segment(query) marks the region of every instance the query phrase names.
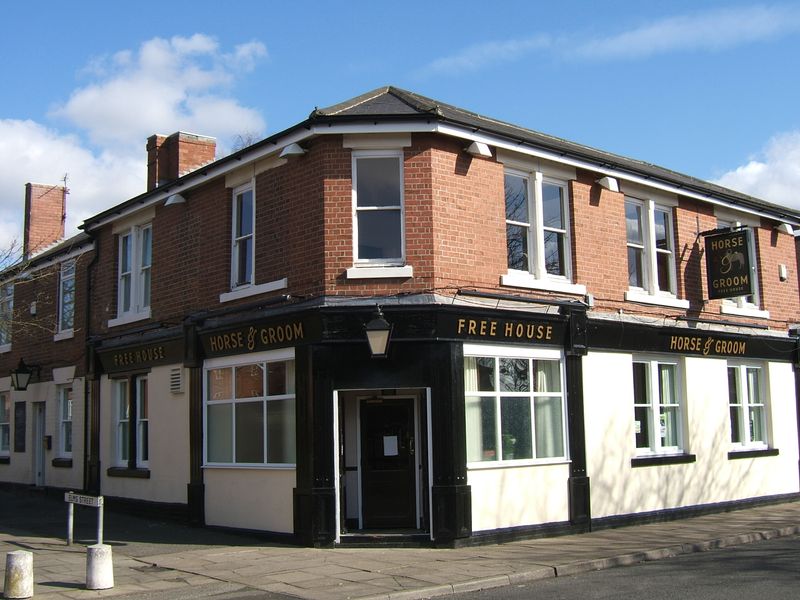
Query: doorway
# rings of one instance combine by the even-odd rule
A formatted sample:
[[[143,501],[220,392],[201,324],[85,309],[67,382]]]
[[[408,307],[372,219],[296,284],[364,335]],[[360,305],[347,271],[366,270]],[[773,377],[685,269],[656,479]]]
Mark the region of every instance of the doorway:
[[[338,392],[338,415],[339,486],[337,497],[340,534],[359,535],[378,533],[385,535],[417,535],[428,530],[429,482],[427,423],[427,390],[413,389],[409,390],[363,390]]]

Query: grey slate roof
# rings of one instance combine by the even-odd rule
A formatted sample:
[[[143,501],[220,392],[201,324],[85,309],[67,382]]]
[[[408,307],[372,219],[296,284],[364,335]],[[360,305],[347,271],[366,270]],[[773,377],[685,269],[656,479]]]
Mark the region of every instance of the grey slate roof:
[[[544,150],[591,164],[600,169],[610,169],[684,189],[690,192],[762,212],[796,224],[800,223],[800,210],[779,205],[649,163],[628,158],[491,118],[393,86],[384,86],[332,106],[314,109],[307,119],[289,128],[203,167],[172,182],[124,202],[86,220],[84,228],[109,216],[122,212],[131,206],[145,203],[152,197],[173,186],[192,186],[195,179],[202,180],[200,173],[232,163],[242,163],[248,159],[248,155],[269,146],[274,146],[289,134],[318,125],[351,122],[436,121],[499,137],[516,144]]]

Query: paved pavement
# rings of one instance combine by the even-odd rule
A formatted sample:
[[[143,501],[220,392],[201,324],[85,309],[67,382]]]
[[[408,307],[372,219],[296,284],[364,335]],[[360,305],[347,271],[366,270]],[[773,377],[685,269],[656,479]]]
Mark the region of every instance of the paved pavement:
[[[356,548],[312,549],[265,543],[257,537],[185,526],[174,522],[140,518],[107,510],[105,516],[105,542],[113,547],[115,587],[104,591],[85,590],[86,545],[95,543],[96,509],[78,507],[76,511],[76,545],[66,546],[66,509],[62,498],[31,491],[12,493],[0,490],[0,578],[4,575],[6,552],[23,549],[34,552],[35,598],[51,600],[158,596],[224,597],[259,592],[259,597],[343,600],[347,598],[407,600],[432,597],[614,567],[800,533],[800,501],[661,523],[607,530],[584,534],[457,549]]]

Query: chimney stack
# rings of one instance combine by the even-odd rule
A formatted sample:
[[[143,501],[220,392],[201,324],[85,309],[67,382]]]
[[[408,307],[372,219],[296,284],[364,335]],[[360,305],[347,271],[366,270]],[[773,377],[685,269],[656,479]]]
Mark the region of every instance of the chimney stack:
[[[147,141],[148,171],[147,191],[151,191],[160,186],[175,180],[189,172],[211,162],[215,159],[216,142],[214,138],[182,132],[176,132],[169,136],[157,135],[150,136]]]
[[[25,197],[24,233],[23,246],[23,260],[27,259],[33,254],[40,252],[63,238],[65,233],[66,205],[66,195],[67,191],[64,186],[27,183]]]

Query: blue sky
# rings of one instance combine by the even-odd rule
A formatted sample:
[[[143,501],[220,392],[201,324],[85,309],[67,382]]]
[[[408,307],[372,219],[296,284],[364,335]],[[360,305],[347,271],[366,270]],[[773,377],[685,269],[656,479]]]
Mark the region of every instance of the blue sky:
[[[20,237],[25,182],[56,183],[68,175],[68,234],[86,217],[145,190],[145,139],[152,134],[182,130],[218,137],[218,155],[230,150],[237,136],[263,137],[303,120],[314,107],[333,104],[388,83],[492,117],[723,184],[770,201],[800,207],[800,2],[647,1],[477,2],[469,0],[309,2],[141,0],[135,2],[4,2],[0,41],[4,93],[0,98],[0,246]]]

